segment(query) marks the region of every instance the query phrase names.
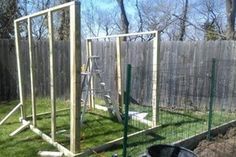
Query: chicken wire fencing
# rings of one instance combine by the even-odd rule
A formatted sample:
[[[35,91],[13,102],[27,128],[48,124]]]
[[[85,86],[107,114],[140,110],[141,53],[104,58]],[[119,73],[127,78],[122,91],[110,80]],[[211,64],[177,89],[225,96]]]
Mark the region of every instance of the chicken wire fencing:
[[[174,63],[161,63],[160,68],[159,90],[158,117],[158,123],[155,129],[149,131],[152,127],[151,123],[153,114],[151,102],[153,89],[152,86],[154,82],[152,79],[153,70],[143,69],[143,66],[133,66],[131,72],[131,81],[128,111],[128,117],[127,132],[135,128],[139,128],[139,130],[148,130],[141,132],[135,136],[128,136],[127,143],[123,146],[128,151],[122,156],[137,156],[145,154],[148,147],[157,144],[176,144],[191,137],[201,134],[201,141],[190,140],[191,146],[189,144],[188,148],[192,150],[199,156],[220,156],[234,152],[236,147],[236,129],[234,129],[236,116],[235,102],[236,72],[235,68],[236,61],[232,60],[219,60],[213,59],[213,60],[201,62],[198,66],[192,66],[192,64]]]

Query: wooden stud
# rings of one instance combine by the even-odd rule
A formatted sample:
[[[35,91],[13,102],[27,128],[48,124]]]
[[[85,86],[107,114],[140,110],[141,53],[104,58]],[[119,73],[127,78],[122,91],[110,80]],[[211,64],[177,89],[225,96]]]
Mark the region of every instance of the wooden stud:
[[[159,76],[160,66],[160,33],[158,32],[155,33],[155,38],[153,40],[153,66],[152,71],[153,69],[152,76],[152,117],[153,127],[155,127],[156,126],[158,121],[159,121],[159,101],[160,97],[159,86],[159,80],[160,74]]]
[[[157,32],[155,31],[149,31],[147,32],[141,32],[133,33],[123,34],[113,35],[105,36],[91,37],[86,39],[90,39],[93,40],[95,39],[114,38],[122,37],[135,36],[146,35],[150,34],[154,34]]]
[[[48,151],[39,151],[38,154],[38,156],[43,157],[63,157],[63,153],[62,152]]]
[[[54,60],[55,60],[54,53],[54,43],[53,26],[53,16],[51,11],[49,11],[48,14],[48,31],[49,45],[50,63],[50,86],[51,104],[51,136],[53,141],[55,141],[56,131],[56,110],[55,93],[55,82],[54,75],[55,77]]]
[[[76,153],[80,150],[80,131],[81,125],[80,121],[81,115],[81,100],[80,102],[81,96],[81,76],[80,78],[81,70],[81,46],[80,19],[80,3],[75,1],[73,5],[70,6],[70,80],[70,101],[71,105],[70,110],[70,148],[71,152]]]
[[[49,114],[53,114],[50,112],[42,112],[44,113],[40,113],[36,114],[37,118],[39,116],[44,116]],[[56,113],[60,112],[64,112],[65,111],[70,110],[70,108],[64,108],[66,109],[62,109],[56,110]],[[32,118],[32,115],[30,115],[25,118]]]
[[[0,123],[1,126],[13,113],[15,113],[21,106],[22,108],[22,104],[20,103],[12,109],[2,120]]]
[[[95,96],[94,95],[95,91],[94,90],[95,84],[93,76],[91,77],[90,88],[90,92],[91,90],[90,97],[90,104],[91,106],[89,107],[94,108],[95,108]],[[89,56],[93,56],[93,53],[92,40],[89,40],[88,43],[89,52]],[[90,67],[89,66],[90,69],[90,73],[92,70],[92,65],[93,63],[91,61],[92,61],[90,58],[90,65],[89,63]]]
[[[15,38],[16,55],[17,59],[17,65],[18,79],[19,89],[19,93],[21,108],[21,116],[24,120],[26,116],[26,107],[24,103],[24,99],[23,82],[21,68],[21,62],[20,45],[20,40],[19,42],[20,35],[18,31],[19,27],[18,23],[15,20],[14,22]]]
[[[118,37],[116,39],[116,56],[117,64],[116,62],[117,72],[117,80],[116,80],[118,91],[118,97],[119,107],[118,107],[120,112],[122,112],[122,108],[124,99],[123,95],[123,91],[122,76],[122,72],[121,57],[121,39],[122,38]]]
[[[64,155],[70,157],[74,157],[74,154],[72,153],[66,148],[58,143],[53,141],[51,138],[52,137],[50,137],[37,128],[36,129],[33,125],[29,125],[30,129],[36,134],[39,135],[42,139],[55,147],[61,152],[63,152]],[[22,123],[23,125],[28,123],[28,121],[24,120],[22,120]]]
[[[83,152],[75,155],[76,156],[86,157],[94,153],[95,152],[101,152],[106,150],[112,147],[117,144],[121,143],[123,141],[123,137],[119,137],[121,138],[118,138],[114,140],[107,142],[102,145],[94,147],[91,148],[86,151]],[[145,130],[141,130],[134,133],[129,134],[127,137],[130,138],[141,135],[147,134],[153,132],[159,128],[161,128],[160,124],[159,126],[149,128]]]
[[[35,128],[37,124],[36,123],[36,109],[35,94],[34,77],[34,71],[33,58],[33,54],[32,37],[32,31],[31,18],[28,18],[28,40],[29,50],[29,54],[30,70],[30,79],[31,95],[32,111],[32,117],[33,125]]]
[[[10,136],[15,136],[16,135],[27,128],[28,126],[29,128],[30,123],[28,120],[27,122],[23,124],[9,135]]]
[[[156,80],[157,84],[156,91],[157,98],[156,103],[157,109],[156,118],[157,122],[159,122],[160,110],[160,95],[161,97],[160,88],[160,66],[161,58],[160,60],[161,50],[161,35],[160,37],[161,32],[159,31],[157,31],[155,35],[156,35],[157,39],[157,51],[156,49],[157,57],[157,65],[156,69],[157,73],[157,80],[156,78],[157,82]]]
[[[71,6],[72,5],[74,5],[74,1],[73,1],[71,2],[70,2],[63,4],[53,7],[52,7],[48,9],[43,10],[30,15],[19,18],[14,21],[16,22],[23,21],[29,19],[27,18],[31,18],[41,16],[46,14],[46,16],[48,12],[53,12],[64,9],[65,8],[67,8]]]

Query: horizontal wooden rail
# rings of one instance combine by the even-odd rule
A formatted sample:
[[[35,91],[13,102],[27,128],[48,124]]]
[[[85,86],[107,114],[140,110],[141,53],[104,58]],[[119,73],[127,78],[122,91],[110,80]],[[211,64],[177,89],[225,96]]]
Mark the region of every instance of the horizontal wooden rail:
[[[35,116],[42,116],[51,114],[51,110],[50,112],[45,112],[39,113]],[[70,110],[70,108],[64,108],[66,109],[62,109],[56,110],[57,114],[58,112],[62,112],[65,111]],[[25,118],[32,118],[32,115],[30,115]]]
[[[75,154],[74,154],[69,150],[65,147],[58,143],[53,141],[52,138],[47,135],[37,128],[36,129],[33,125],[29,125],[30,129],[36,134],[40,136],[41,136],[41,138],[55,147],[66,156],[71,157],[75,156]],[[30,121],[22,120],[22,123],[23,125],[28,123]]]
[[[112,35],[106,36],[92,37],[86,39],[88,40],[98,39],[109,38],[124,37],[132,36],[145,35],[152,34],[156,34],[159,32],[157,31],[150,31],[146,32],[142,32],[134,33],[122,34]]]
[[[30,15],[19,18],[14,21],[15,22],[19,22],[24,20],[28,20],[26,19],[40,16],[45,15],[49,12],[54,12],[64,8],[68,8],[70,6],[75,4],[75,1],[73,1],[68,3],[67,3],[56,6],[45,10],[40,11],[36,13],[34,13]]]
[[[81,153],[76,154],[75,156],[82,157],[86,157],[94,153],[95,152],[101,152],[107,149],[108,149],[116,144],[118,144],[122,142],[123,141],[123,137],[119,137],[121,138],[118,138],[114,140],[108,142],[102,145],[95,147],[89,149]],[[159,128],[161,127],[161,125],[157,125],[159,126],[152,127],[148,129],[144,130],[138,131],[134,133],[129,134],[128,137],[129,138],[140,135],[141,134],[147,134],[154,131]]]

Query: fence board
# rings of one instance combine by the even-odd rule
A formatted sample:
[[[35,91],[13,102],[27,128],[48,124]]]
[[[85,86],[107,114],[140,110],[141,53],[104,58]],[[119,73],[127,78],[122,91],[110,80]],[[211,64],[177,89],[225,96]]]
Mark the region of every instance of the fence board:
[[[186,41],[182,42],[178,41],[162,41],[161,50],[161,96],[163,104],[175,104],[181,101],[178,95],[189,93],[189,99],[199,104],[203,99],[202,97],[207,97],[209,92],[209,85],[206,77],[204,78],[199,77],[205,75],[209,71],[211,66],[210,59],[214,58],[226,60],[236,59],[236,41]],[[132,75],[132,88],[131,95],[135,97],[137,101],[141,102],[144,104],[150,104],[151,94],[152,50],[152,42],[142,42],[141,41],[122,43],[122,55],[124,59],[124,66],[129,63],[133,66],[141,69]],[[8,100],[17,98],[16,60],[15,57],[14,42],[10,40],[0,40],[0,101]],[[117,87],[115,83],[115,43],[110,41],[104,42],[94,41],[93,48],[94,54],[101,57],[99,64],[103,72],[102,77],[114,100],[117,96]],[[61,97],[68,98],[69,94],[69,43],[62,41],[55,41],[55,54],[56,58],[55,62],[56,80],[56,97]],[[48,45],[48,41],[34,42],[35,75],[35,82],[37,96],[49,96],[49,74]],[[225,68],[219,67],[218,73],[222,75],[217,83],[217,103],[226,105],[235,100],[236,95],[234,91],[236,86],[235,71],[232,66],[225,70],[231,64],[227,62],[223,62],[219,64]],[[23,73],[25,81],[25,85],[24,89],[28,96],[30,96],[29,75],[29,59],[27,41],[22,41],[22,49],[24,61],[23,66]],[[82,42],[82,63],[86,64],[85,42]],[[231,101],[223,99],[231,94]],[[181,76],[189,76],[188,78]],[[236,63],[232,62],[232,65]]]

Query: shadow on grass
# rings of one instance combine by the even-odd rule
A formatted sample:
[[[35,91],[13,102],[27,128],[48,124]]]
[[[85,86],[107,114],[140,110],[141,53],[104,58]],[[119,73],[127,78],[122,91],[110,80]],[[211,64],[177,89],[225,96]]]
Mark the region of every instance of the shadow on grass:
[[[22,124],[18,121],[16,120],[8,122],[6,121],[5,123],[4,121],[4,125],[8,126],[11,125],[18,124]]]
[[[51,118],[51,114],[49,113],[50,114],[43,115],[39,115],[37,116],[37,120],[50,119]],[[56,114],[56,117],[65,117],[71,115],[67,112],[69,111],[66,111]],[[32,120],[32,117],[28,117],[27,120]]]
[[[173,122],[164,124],[161,125],[161,128],[164,128],[170,126],[178,126],[190,123],[204,122],[206,120],[202,120],[197,119],[193,120],[185,120],[177,122]]]
[[[138,141],[137,140],[135,141],[129,141],[129,138],[128,141],[128,148],[131,147],[132,147],[148,144],[153,143],[157,141],[158,140],[162,140],[166,139],[165,137],[158,135],[154,133],[150,136],[153,137],[147,140],[145,139],[144,141],[143,137],[144,138],[143,136],[138,138],[142,138],[142,140]],[[121,144],[117,144],[109,148],[109,151],[115,151],[119,149],[122,149],[123,145]],[[149,135],[148,133],[147,137]]]
[[[200,120],[206,120],[202,118],[201,118],[191,115],[190,116],[191,112],[187,113],[183,113],[170,111],[169,110],[161,109],[163,112],[166,112],[173,115],[177,115],[190,118]]]
[[[112,117],[107,116],[97,113],[93,112],[89,112],[89,114],[94,115],[95,115],[104,119],[107,119],[112,121],[116,123],[120,123],[114,118],[110,118]],[[95,120],[86,120],[86,122],[90,122]]]
[[[29,136],[25,138],[15,141],[15,140],[13,139],[17,137],[10,137],[3,141],[0,141],[0,146],[1,150],[2,148],[15,147],[16,145],[20,145],[24,143],[26,143],[26,144],[33,141],[33,142],[37,141],[41,142],[41,137],[36,135],[35,136],[33,135],[34,136]]]

